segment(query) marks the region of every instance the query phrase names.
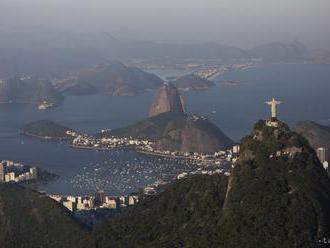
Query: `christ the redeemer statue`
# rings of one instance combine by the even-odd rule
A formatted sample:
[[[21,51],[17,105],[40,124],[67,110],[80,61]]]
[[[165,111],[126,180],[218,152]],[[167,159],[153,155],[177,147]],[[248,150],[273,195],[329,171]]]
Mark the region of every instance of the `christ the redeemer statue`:
[[[279,101],[278,101],[273,98],[272,101],[265,102],[266,104],[271,105],[271,114],[272,120],[276,120],[277,118],[277,105],[281,104],[283,102]]]

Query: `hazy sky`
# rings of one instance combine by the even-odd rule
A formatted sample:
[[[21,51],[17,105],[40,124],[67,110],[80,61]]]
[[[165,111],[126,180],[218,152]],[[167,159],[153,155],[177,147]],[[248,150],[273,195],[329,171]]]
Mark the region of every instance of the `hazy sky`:
[[[330,47],[330,0],[0,0],[0,30],[35,27],[53,28],[83,31],[108,31],[120,39],[163,41],[170,42],[197,42],[210,41],[247,47],[270,41],[283,41],[287,42],[297,39],[311,46],[317,46]]]

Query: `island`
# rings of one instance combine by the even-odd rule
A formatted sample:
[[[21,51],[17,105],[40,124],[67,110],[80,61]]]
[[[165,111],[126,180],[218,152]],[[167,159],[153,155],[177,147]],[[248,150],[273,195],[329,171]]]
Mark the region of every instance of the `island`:
[[[67,127],[61,125],[49,120],[40,120],[28,124],[23,127],[20,131],[20,133],[29,136],[45,139],[62,140],[68,140],[72,139],[76,136],[76,132],[73,130]]]

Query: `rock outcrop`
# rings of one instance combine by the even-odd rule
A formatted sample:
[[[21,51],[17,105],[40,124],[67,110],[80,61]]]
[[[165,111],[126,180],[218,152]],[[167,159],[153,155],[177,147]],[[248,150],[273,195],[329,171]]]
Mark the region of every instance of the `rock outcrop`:
[[[158,115],[162,113],[170,112],[175,113],[182,114],[185,112],[183,99],[180,94],[176,87],[171,83],[170,82],[166,82],[161,88],[157,90],[156,94],[150,108],[149,113],[149,117],[150,117]]]

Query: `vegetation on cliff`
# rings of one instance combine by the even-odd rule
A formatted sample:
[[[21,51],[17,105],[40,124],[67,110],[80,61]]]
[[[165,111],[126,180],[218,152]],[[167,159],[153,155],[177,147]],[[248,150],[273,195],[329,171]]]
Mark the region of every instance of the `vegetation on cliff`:
[[[218,229],[219,221],[222,217],[222,205],[224,204],[227,182],[227,178],[219,175],[209,176],[204,176],[199,175],[181,180],[172,185],[166,187],[164,192],[159,195],[150,197],[133,207],[128,209],[122,214],[100,229],[96,231],[96,236],[97,244],[101,247],[188,247],[217,247],[215,242],[218,238]]]
[[[0,247],[20,248],[24,247],[31,248],[39,247],[56,248],[60,247],[63,248],[93,247],[90,236],[86,230],[77,222],[73,218],[68,210],[50,198],[28,189],[14,184],[0,184]]]
[[[161,114],[145,119],[137,123],[124,128],[113,130],[99,135],[108,137],[112,136],[127,137],[132,137],[140,139],[146,139],[154,142],[154,148],[162,150],[189,152],[200,152],[209,154],[226,148],[234,144],[232,140],[225,135],[220,129],[204,117],[193,115],[171,113],[171,112]]]

